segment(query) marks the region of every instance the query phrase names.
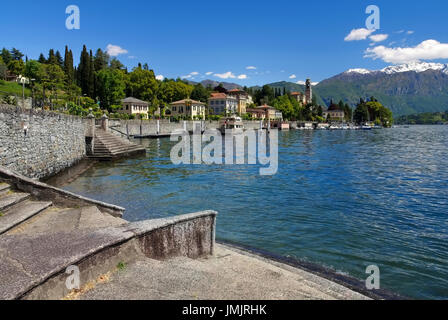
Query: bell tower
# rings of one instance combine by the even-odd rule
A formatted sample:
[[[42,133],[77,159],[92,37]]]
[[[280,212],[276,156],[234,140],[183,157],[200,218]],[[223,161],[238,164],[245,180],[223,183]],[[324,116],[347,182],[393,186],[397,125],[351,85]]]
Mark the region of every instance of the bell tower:
[[[308,79],[306,81],[306,94],[305,92],[306,98],[306,102],[307,104],[312,103],[312,97],[313,99],[312,92],[312,86],[311,81],[312,80]]]

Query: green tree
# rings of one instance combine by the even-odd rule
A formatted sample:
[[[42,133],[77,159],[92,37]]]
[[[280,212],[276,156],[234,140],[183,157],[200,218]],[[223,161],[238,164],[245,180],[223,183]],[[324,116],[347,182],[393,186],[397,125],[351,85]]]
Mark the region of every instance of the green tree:
[[[42,64],[46,64],[47,63],[47,59],[45,57],[43,53],[41,53],[39,57],[38,62]]]
[[[199,83],[195,85],[193,90],[191,94],[191,99],[207,103],[211,92],[205,88],[203,86],[201,83]]]
[[[13,59],[13,58],[10,51],[5,48],[3,48],[0,55],[1,56],[3,61],[5,65],[9,65],[9,64]]]
[[[11,52],[11,56],[13,60],[22,60],[22,59],[24,56],[24,54],[17,49],[16,48],[12,48]]]
[[[74,82],[74,68],[73,64],[74,64],[72,51],[68,49],[68,46],[65,47],[64,67],[64,71],[66,75],[67,85],[68,86],[72,85]]]
[[[157,97],[159,85],[159,83],[156,79],[153,70],[144,70],[140,67],[136,67],[132,72],[128,74],[127,85],[127,91],[129,95],[142,100],[147,101],[153,106],[158,106],[158,101]]]
[[[125,76],[123,71],[115,69],[103,69],[98,72],[97,77],[97,90],[100,101],[102,108],[110,110],[111,106],[121,104],[120,100],[125,97],[125,90],[126,86],[125,81]]]
[[[110,57],[109,56],[106,52],[104,52],[100,49],[99,48],[96,52],[94,60],[94,70],[97,72],[103,69],[108,68],[109,64]]]
[[[42,66],[38,61],[32,60],[30,60],[26,63],[25,68],[25,76],[31,79],[35,79],[38,83],[39,82],[41,81],[42,71]]]
[[[25,66],[23,60],[11,60],[7,66],[9,71],[16,75],[20,75],[24,73],[25,69]]]

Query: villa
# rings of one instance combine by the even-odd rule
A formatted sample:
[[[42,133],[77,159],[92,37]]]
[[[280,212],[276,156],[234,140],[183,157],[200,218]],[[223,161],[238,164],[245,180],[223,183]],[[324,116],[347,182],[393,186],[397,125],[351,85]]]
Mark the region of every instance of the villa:
[[[341,110],[339,106],[339,105],[332,103],[328,109],[323,111],[323,115],[324,119],[326,119],[330,121],[343,122],[345,118],[345,114],[344,110]]]
[[[262,120],[268,119],[271,120],[281,120],[283,119],[282,112],[278,111],[274,107],[266,105],[262,105],[264,106],[259,106],[255,108],[251,108],[247,109],[247,113],[251,115],[253,119]]]
[[[129,98],[126,98],[121,101],[122,107],[118,112],[121,113],[131,115],[139,115],[143,118],[147,118],[148,116],[149,107],[149,103],[146,102],[132,97],[127,97]]]
[[[177,101],[170,104],[170,110],[172,116],[181,116],[193,119],[198,118],[205,119],[205,115],[206,109],[205,103],[189,99],[182,99],[184,100]]]
[[[234,96],[237,100],[237,113],[241,115],[246,113],[246,109],[248,104],[249,104],[249,96],[244,90],[238,89],[233,89],[227,92],[229,96]]]
[[[215,115],[227,115],[234,114],[238,112],[238,100],[235,95],[222,93],[212,93],[209,99],[209,105],[208,103],[210,114]]]

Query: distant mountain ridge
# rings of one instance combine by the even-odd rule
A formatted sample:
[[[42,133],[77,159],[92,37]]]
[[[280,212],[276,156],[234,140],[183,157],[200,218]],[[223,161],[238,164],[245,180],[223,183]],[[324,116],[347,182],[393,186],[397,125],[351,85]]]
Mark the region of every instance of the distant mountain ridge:
[[[403,115],[415,114],[427,112],[443,112],[448,110],[448,64],[420,62],[389,66],[381,70],[351,69],[328,79],[322,81],[312,88],[318,104],[329,106],[331,100],[337,102],[341,100],[353,107],[358,103],[360,98],[368,98],[373,96],[386,106],[391,109],[395,117]],[[305,92],[305,85],[284,81],[267,84],[272,88],[285,89],[290,92],[298,91]],[[200,82],[205,86],[217,87],[221,82],[227,90],[243,87],[238,84],[211,80],[205,80]],[[254,86],[253,89],[261,89],[261,86]],[[195,84],[198,82],[189,82]]]
[[[374,96],[393,111],[395,116],[427,112],[435,112],[448,110],[448,65],[435,63],[413,63],[386,67],[381,70],[372,71],[365,69],[351,69],[338,75],[320,82],[315,88],[315,92],[328,104],[332,98],[335,102],[341,100],[355,106],[360,97],[366,98],[372,96]]]
[[[207,79],[200,82],[190,81],[187,82],[193,85],[200,83],[205,87],[207,87],[209,86],[213,88],[217,87],[221,83],[226,90],[239,89],[244,88],[240,85],[235,83],[216,81]]]

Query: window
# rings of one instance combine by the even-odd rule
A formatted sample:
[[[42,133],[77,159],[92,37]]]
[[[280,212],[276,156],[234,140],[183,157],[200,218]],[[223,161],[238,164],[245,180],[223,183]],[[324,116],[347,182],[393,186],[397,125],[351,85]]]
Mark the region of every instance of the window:
[[[176,111],[176,107],[173,107],[172,110],[175,111]]]

